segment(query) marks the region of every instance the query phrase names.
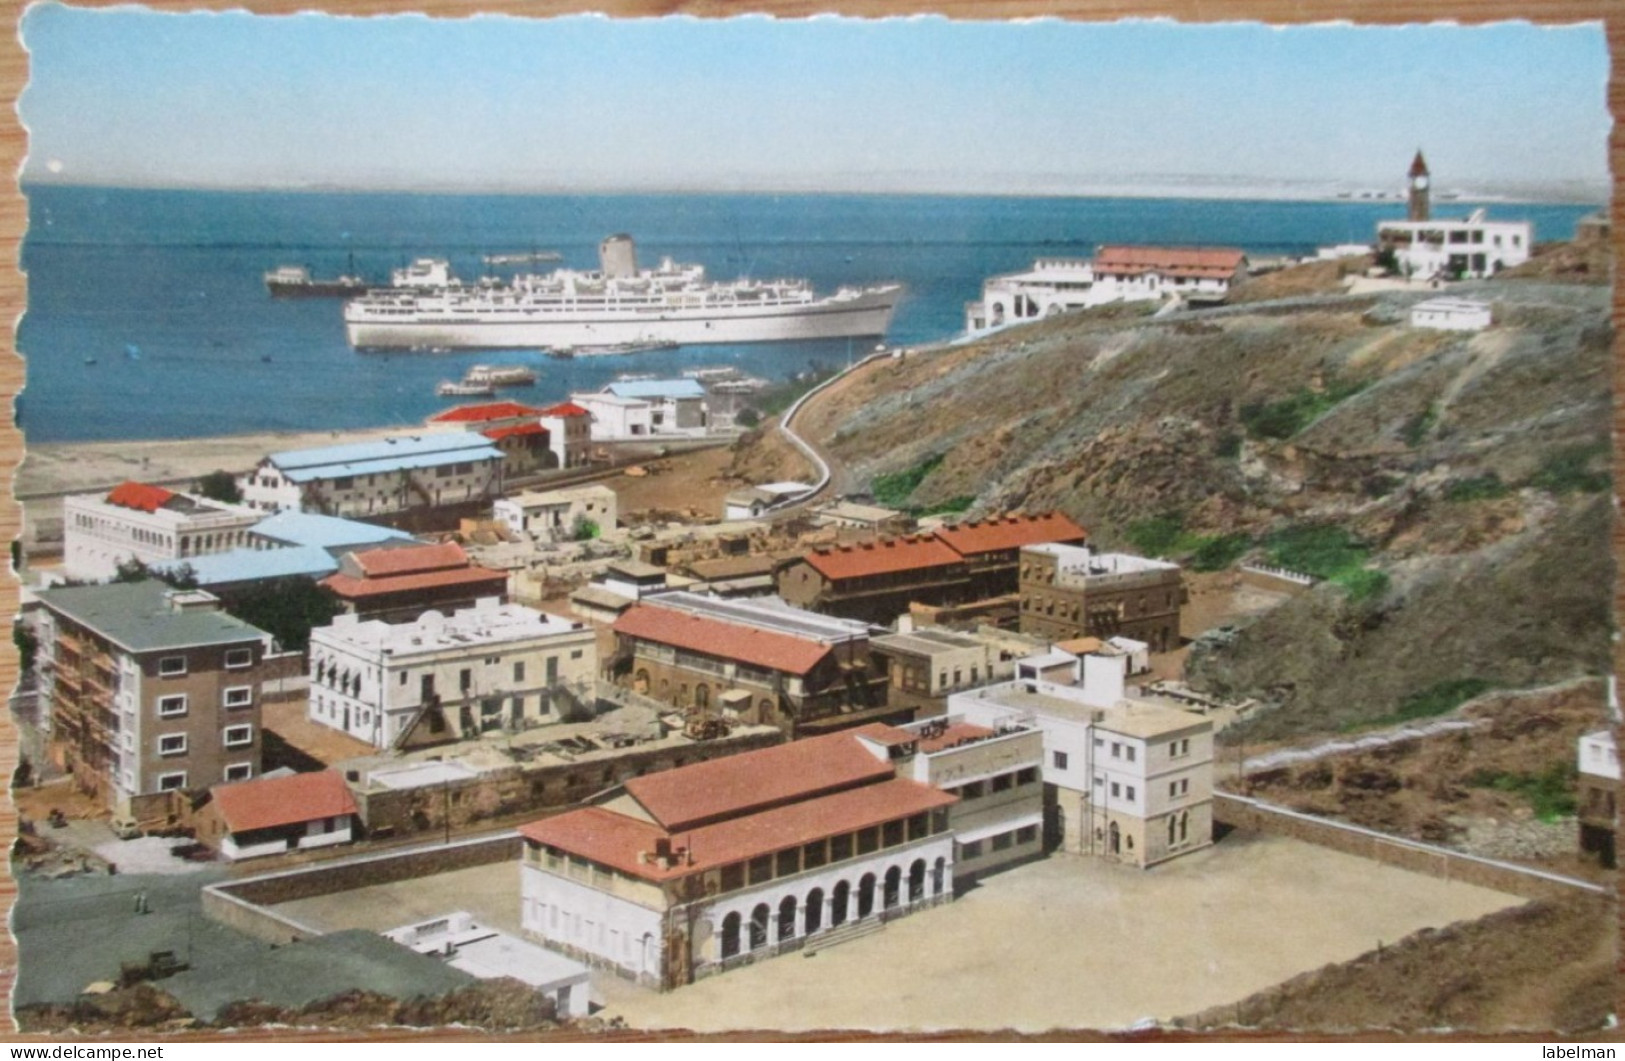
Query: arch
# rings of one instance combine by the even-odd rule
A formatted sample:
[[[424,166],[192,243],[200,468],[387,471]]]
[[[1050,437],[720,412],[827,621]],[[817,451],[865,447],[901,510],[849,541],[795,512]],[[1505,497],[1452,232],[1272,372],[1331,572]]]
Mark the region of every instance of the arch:
[[[750,949],[755,950],[764,946],[768,943],[769,924],[771,915],[769,906],[765,903],[759,903],[752,911],[749,927],[749,941]]]
[[[1179,823],[1179,838],[1182,843],[1188,838],[1188,819],[1189,811],[1181,811]]]
[[[696,708],[703,710],[710,706],[710,688],[708,684],[702,682],[695,685],[695,704]]]
[[[1121,837],[1119,827],[1116,822],[1111,822],[1108,829],[1108,851],[1112,854],[1119,854],[1121,850]]]
[[[633,687],[635,691],[641,694],[648,694],[650,691],[650,675],[646,668],[639,668],[634,676]]]
[[[874,907],[876,879],[874,873],[866,873],[860,880],[858,888],[857,919],[862,919],[871,915]]]
[[[738,955],[740,948],[740,933],[741,917],[738,912],[731,912],[723,919],[721,937],[721,957],[725,959]]]
[[[789,895],[784,898],[779,905],[778,916],[777,937],[779,941],[789,940],[795,936],[797,908],[797,901],[795,895]]]
[[[1171,814],[1167,820],[1167,842],[1171,847],[1176,841],[1177,817]]]
[[[807,896],[804,906],[804,935],[810,935],[818,931],[822,926],[822,921],[824,901],[824,891],[820,888],[814,888]]]
[[[916,859],[910,866],[908,876],[908,901],[912,903],[921,901],[925,897],[926,864],[923,859]]]
[[[848,916],[850,893],[850,885],[848,881],[842,880],[835,885],[832,895],[830,923],[832,927],[839,926],[847,920]]]
[[[889,908],[898,905],[900,897],[902,872],[900,867],[894,865],[887,870],[884,876],[882,895],[883,908]]]
[[[938,857],[935,861],[932,871],[932,895],[940,895],[944,889],[945,879],[946,861],[944,857]]]
[[[759,715],[758,722],[763,723],[769,723],[773,716],[773,707],[772,703],[769,699],[765,697],[759,700],[758,707]]]

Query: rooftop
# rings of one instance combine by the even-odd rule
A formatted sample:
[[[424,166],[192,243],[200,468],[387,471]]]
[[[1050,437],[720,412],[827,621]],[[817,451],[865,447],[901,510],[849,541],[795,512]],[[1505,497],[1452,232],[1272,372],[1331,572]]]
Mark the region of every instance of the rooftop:
[[[1244,252],[1233,248],[1103,245],[1097,251],[1094,261],[1096,271],[1127,272],[1159,271],[1176,275],[1227,276],[1239,269],[1245,261]]]
[[[392,437],[379,440],[273,453],[268,458],[291,482],[300,483],[320,479],[439,466],[447,463],[501,459],[502,455],[481,434],[455,431]]]
[[[539,507],[553,505],[565,505],[579,500],[594,499],[613,499],[616,495],[613,489],[598,483],[556,489],[526,491],[509,496],[506,500],[523,508]]]
[[[603,393],[610,394],[624,399],[703,398],[706,394],[704,386],[695,379],[683,379],[611,382],[603,388]]]
[[[869,638],[870,626],[864,622],[819,614],[796,607],[775,596],[742,600],[723,599],[687,592],[673,592],[651,599],[648,603],[693,614],[746,625],[831,644]]]
[[[337,642],[367,651],[388,653],[397,659],[455,649],[467,649],[585,631],[584,625],[516,604],[500,604],[496,598],[482,598],[471,608],[459,609],[449,616],[434,610],[425,611],[414,623],[391,624],[376,620],[359,620],[353,615],[338,615],[331,625],[312,630],[313,641]]]
[[[539,416],[553,418],[563,418],[587,416],[592,415],[586,410],[572,402],[566,401],[548,407],[541,410]]]
[[[962,558],[954,549],[935,538],[922,536],[891,539],[857,545],[815,549],[804,557],[805,561],[826,578],[834,581],[936,567],[947,567],[960,563]]]
[[[218,785],[211,788],[211,796],[219,813],[231,832],[244,832],[357,813],[357,806],[341,775],[332,770]]]
[[[335,572],[339,565],[327,549],[312,545],[261,549],[238,548],[221,553],[202,555],[150,565],[154,570],[172,572],[189,567],[198,584],[205,587],[299,576],[320,578]]]
[[[1044,682],[1016,682],[999,684],[959,695],[995,703],[1016,711],[1090,723],[1104,730],[1122,735],[1147,739],[1184,731],[1211,727],[1212,722],[1204,716],[1174,707],[1142,700],[1117,700],[1107,705],[1088,699],[1086,690],[1079,687],[1057,686]]]
[[[392,528],[324,515],[285,510],[267,517],[252,527],[253,533],[261,537],[291,545],[317,546],[326,549],[342,549],[394,540],[413,541],[411,534]]]
[[[1082,543],[1087,537],[1086,530],[1058,511],[1035,516],[1015,515],[966,522],[941,528],[935,535],[961,555],[970,556],[992,552],[1001,552],[1044,543]]]
[[[1091,576],[1120,575],[1164,571],[1180,571],[1179,565],[1169,562],[1130,554],[1097,552],[1086,547],[1053,543],[1025,546],[1030,551],[1054,557],[1061,572],[1069,574]]]
[[[869,753],[852,736],[857,730],[819,736],[627,780],[625,788],[662,828],[679,831],[778,805],[892,777],[892,767]]]
[[[919,629],[905,633],[892,634],[874,638],[872,642],[875,648],[927,656],[933,656],[942,653],[984,648],[986,643],[976,638],[952,631],[940,629]]]
[[[113,489],[104,497],[107,503],[151,513],[163,506],[177,495],[162,487],[131,481],[126,481]]]
[[[543,410],[508,401],[459,406],[430,417],[430,422],[486,422],[494,420],[527,418],[540,416]]]
[[[481,436],[492,441],[498,441],[504,438],[541,435],[545,437],[549,434],[547,429],[538,423],[525,423],[521,424],[486,429],[480,432]]]
[[[136,582],[64,587],[41,590],[36,595],[46,606],[132,652],[141,652],[268,640],[271,635],[214,608],[190,607],[178,610],[171,604],[173,589],[156,579]],[[215,599],[202,593],[202,598]]]
[[[770,670],[805,675],[829,654],[831,647],[822,642],[741,623],[655,605],[675,594],[665,594],[658,598],[649,598],[622,614],[612,626],[617,634],[738,661]]]

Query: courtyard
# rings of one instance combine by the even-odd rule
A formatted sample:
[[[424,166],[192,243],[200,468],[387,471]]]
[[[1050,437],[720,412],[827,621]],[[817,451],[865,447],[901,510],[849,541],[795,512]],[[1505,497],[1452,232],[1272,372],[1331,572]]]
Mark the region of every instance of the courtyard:
[[[596,970],[593,997],[605,1006],[600,1016],[622,1018],[635,1029],[685,1028],[706,1033],[748,1028],[794,1031],[842,1028],[874,1030],[1122,1028],[1148,1018],[1162,1020],[1233,1001],[1327,963],[1345,961],[1421,929],[1474,918],[1524,902],[1519,897],[1406,871],[1293,840],[1235,832],[1213,847],[1146,871],[1060,854],[996,875],[955,902],[889,923],[879,932],[806,957],[794,954],[757,963],[662,995]],[[283,904],[277,910],[328,932],[348,928],[381,929],[461,908],[507,930],[518,928],[518,868],[507,863]]]

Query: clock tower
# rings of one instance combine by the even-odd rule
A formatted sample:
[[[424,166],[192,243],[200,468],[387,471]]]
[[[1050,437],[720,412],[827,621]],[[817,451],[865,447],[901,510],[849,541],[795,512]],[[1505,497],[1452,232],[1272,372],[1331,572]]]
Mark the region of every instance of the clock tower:
[[[1415,156],[1408,173],[1408,205],[1407,220],[1412,221],[1426,221],[1430,219],[1430,178],[1428,169],[1420,148]]]

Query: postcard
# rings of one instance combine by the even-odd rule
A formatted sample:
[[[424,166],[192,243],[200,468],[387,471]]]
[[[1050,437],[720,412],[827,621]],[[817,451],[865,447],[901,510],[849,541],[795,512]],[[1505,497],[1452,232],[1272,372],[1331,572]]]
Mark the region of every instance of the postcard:
[[[1612,281],[1607,44],[1602,23],[1260,24],[945,18],[263,14],[40,3],[21,14],[25,306],[16,571],[14,1018],[23,1033],[111,1035],[469,1025],[525,1037],[600,1031],[834,1033],[1434,1029],[1598,1035],[1615,1026],[1617,707],[1612,676]]]

